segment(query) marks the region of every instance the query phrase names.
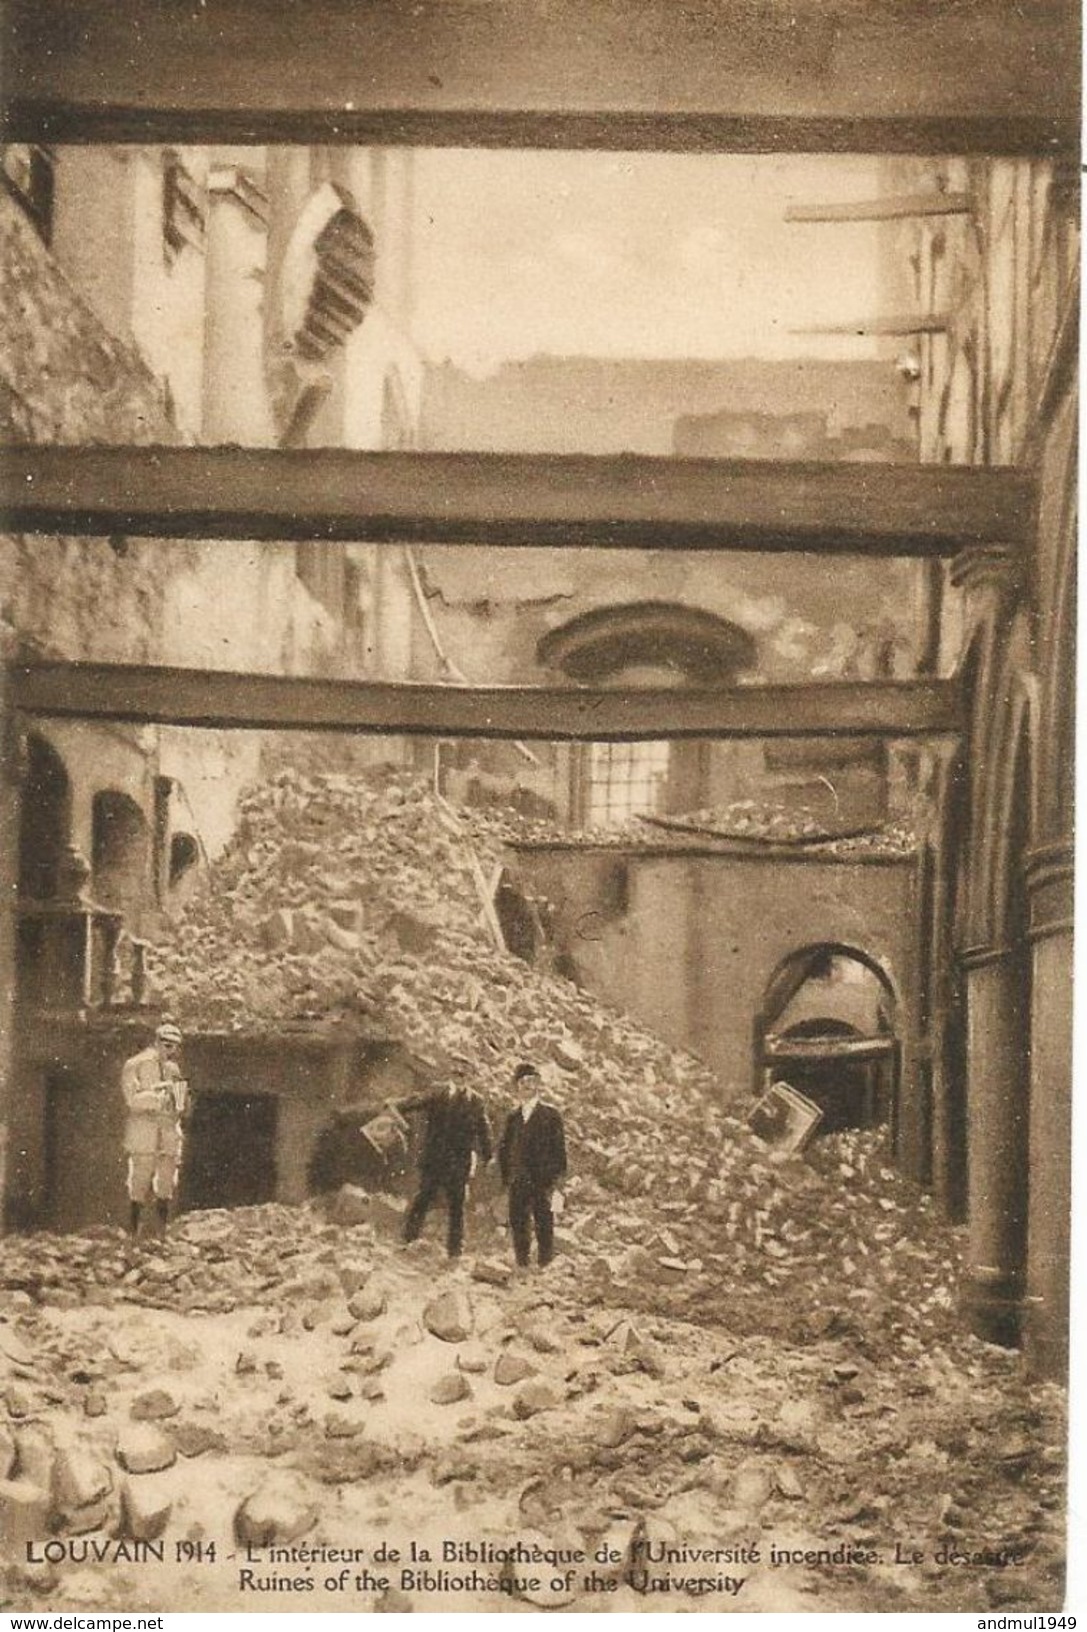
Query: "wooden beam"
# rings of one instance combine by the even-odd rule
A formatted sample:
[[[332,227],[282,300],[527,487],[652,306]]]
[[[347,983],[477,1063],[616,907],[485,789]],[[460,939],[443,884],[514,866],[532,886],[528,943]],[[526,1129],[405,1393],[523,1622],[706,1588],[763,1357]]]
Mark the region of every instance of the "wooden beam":
[[[1078,8],[1074,0],[1034,0],[1030,6],[999,0],[907,7],[845,0],[793,0],[788,7],[757,0],[470,0],[321,0],[300,28],[298,7],[259,0],[220,0],[201,5],[142,0],[7,0],[3,50],[8,139],[59,142],[325,143],[739,151],[797,151],[1048,154],[1060,146],[1076,151],[1079,115]]]
[[[789,331],[795,334],[831,336],[909,336],[928,333],[946,333],[952,320],[947,312],[919,314],[901,314],[866,317],[854,321],[800,328]]]
[[[467,687],[296,677],[130,665],[108,665],[54,661],[15,665],[11,672],[14,707],[28,714],[54,718],[238,730],[287,730],[574,741],[745,738],[838,734],[899,738],[953,735],[961,729],[960,694],[953,681],[851,682],[740,687],[717,690]]]
[[[892,221],[971,214],[972,202],[969,194],[958,192],[925,192],[920,194],[889,196],[873,200],[788,206],[784,218],[787,223],[843,223]]]
[[[805,1038],[770,1037],[766,1039],[762,1052],[765,1063],[781,1061],[825,1061],[860,1062],[885,1058],[894,1054],[897,1044],[893,1036],[868,1037],[814,1036]]]
[[[4,450],[0,496],[10,530],[99,536],[400,541],[815,552],[940,557],[972,544],[1027,541],[1034,509],[1030,474],[1012,468],[583,456],[238,449],[57,447],[34,445]]]

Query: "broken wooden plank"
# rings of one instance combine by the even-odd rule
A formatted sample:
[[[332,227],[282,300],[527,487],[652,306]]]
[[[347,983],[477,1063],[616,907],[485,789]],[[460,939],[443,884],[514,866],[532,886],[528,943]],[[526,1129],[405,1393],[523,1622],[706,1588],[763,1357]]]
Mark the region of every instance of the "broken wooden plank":
[[[11,671],[14,706],[26,714],[132,723],[229,729],[370,732],[378,734],[591,741],[824,735],[831,732],[899,738],[955,734],[962,728],[960,689],[950,681],[881,681],[735,687],[717,690],[472,687],[269,675],[137,665],[114,665],[52,661],[17,664]]]
[[[941,557],[978,543],[1024,544],[1031,535],[1034,495],[1032,475],[1019,469],[928,465],[686,459],[627,455],[591,456],[170,447],[25,446],[5,449],[0,497],[10,530],[100,536],[379,541],[774,551]]]
[[[961,5],[857,7],[846,0],[799,0],[787,7],[747,0],[624,0],[419,0],[408,7],[383,0],[322,0],[318,23],[300,29],[295,9],[254,0],[216,0],[215,5],[148,5],[146,0],[8,0],[3,41],[8,139],[53,142],[329,143],[680,150],[1049,154],[1059,145],[1076,151],[1079,112],[1078,9],[1070,0],[1037,0],[1029,7],[984,0]]]

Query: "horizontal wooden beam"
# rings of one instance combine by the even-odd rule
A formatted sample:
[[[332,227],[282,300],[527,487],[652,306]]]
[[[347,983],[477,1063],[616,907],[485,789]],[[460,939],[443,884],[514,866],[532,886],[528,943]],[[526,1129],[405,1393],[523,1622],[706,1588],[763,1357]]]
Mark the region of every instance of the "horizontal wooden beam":
[[[385,541],[794,551],[940,557],[977,543],[1024,541],[1034,514],[1031,476],[1011,468],[589,456],[284,450],[25,446],[3,450],[0,502],[10,530],[100,536]]]
[[[970,194],[960,192],[930,192],[909,195],[890,195],[874,200],[788,206],[785,213],[785,221],[791,223],[846,223],[891,221],[963,215],[969,214],[972,207]]]
[[[894,1036],[856,1037],[826,1036],[813,1036],[804,1038],[771,1037],[766,1039],[762,1052],[765,1063],[796,1061],[818,1061],[836,1060],[844,1063],[877,1060],[893,1056],[898,1045]]]
[[[807,327],[791,330],[797,334],[828,336],[909,336],[928,333],[944,333],[950,328],[951,317],[947,312],[933,313],[897,314],[860,318],[854,321]]]
[[[745,738],[838,734],[906,738],[956,734],[962,726],[959,689],[949,681],[855,682],[740,687],[718,690],[467,687],[280,676],[129,665],[50,662],[16,665],[11,674],[13,706],[31,716],[236,730],[282,730],[573,741]]]
[[[1078,8],[1074,0],[973,0],[967,5],[898,6],[849,0],[622,0],[321,0],[300,28],[298,7],[261,0],[219,0],[202,5],[143,0],[7,0],[2,51],[9,139],[61,142],[324,143],[742,151],[802,151],[1039,154],[1076,149],[1079,111]]]

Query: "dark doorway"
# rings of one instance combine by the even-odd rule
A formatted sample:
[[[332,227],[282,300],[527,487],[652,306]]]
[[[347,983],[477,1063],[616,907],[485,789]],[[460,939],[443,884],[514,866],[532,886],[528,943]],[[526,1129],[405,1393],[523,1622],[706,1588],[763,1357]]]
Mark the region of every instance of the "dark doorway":
[[[44,1103],[42,1129],[43,1192],[40,1224],[58,1232],[73,1232],[114,1216],[121,1197],[122,1158],[118,1155],[115,1187],[109,1187],[100,1162],[88,1160],[88,1143],[98,1136],[102,1110],[86,1081],[70,1068],[59,1066],[46,1071],[42,1083]]]
[[[195,1094],[183,1171],[182,1204],[187,1210],[255,1205],[275,1200],[277,1177],[275,1154],[279,1103],[274,1095],[199,1091]]]
[[[27,739],[26,771],[22,793],[19,838],[19,894],[24,899],[46,902],[57,895],[61,864],[69,841],[71,800],[69,779],[62,758],[44,738],[32,733]]]

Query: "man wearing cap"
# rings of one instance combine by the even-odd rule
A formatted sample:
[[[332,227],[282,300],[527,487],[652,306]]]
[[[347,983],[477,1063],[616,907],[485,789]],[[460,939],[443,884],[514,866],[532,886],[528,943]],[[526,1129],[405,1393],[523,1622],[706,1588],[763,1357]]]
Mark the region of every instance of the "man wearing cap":
[[[525,1268],[529,1263],[534,1228],[540,1268],[545,1267],[554,1257],[554,1214],[562,1208],[561,1192],[555,1194],[566,1174],[567,1164],[563,1118],[557,1107],[540,1099],[542,1083],[538,1069],[527,1061],[515,1068],[514,1089],[522,1102],[507,1118],[499,1150],[500,1171],[508,1193],[509,1221],[517,1264]]]
[[[419,1169],[419,1187],[404,1221],[403,1238],[407,1244],[418,1238],[429,1210],[442,1193],[447,1205],[447,1249],[450,1259],[459,1257],[463,1248],[466,1191],[478,1159],[489,1163],[493,1154],[491,1131],[482,1097],[469,1089],[459,1076],[454,1076],[437,1092],[391,1102],[399,1112],[421,1111],[424,1121]]]
[[[123,1066],[121,1084],[127,1111],[123,1148],[127,1156],[127,1188],[130,1204],[129,1230],[134,1237],[139,1233],[142,1210],[154,1198],[159,1229],[165,1234],[171,1200],[175,1193],[182,1148],[182,1118],[188,1105],[188,1085],[183,1079],[178,1061],[183,1037],[177,1025],[165,1020],[157,1029],[153,1045],[128,1059]]]

